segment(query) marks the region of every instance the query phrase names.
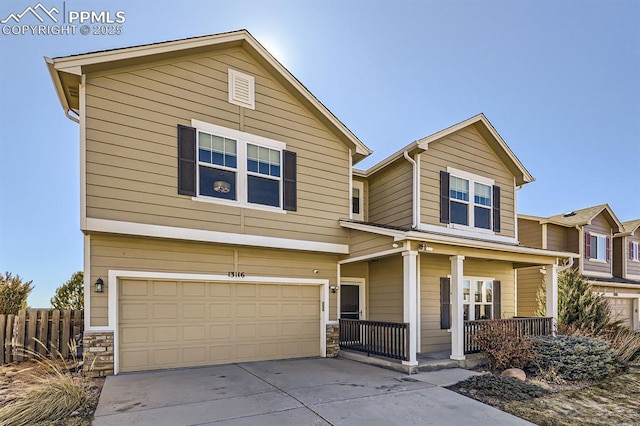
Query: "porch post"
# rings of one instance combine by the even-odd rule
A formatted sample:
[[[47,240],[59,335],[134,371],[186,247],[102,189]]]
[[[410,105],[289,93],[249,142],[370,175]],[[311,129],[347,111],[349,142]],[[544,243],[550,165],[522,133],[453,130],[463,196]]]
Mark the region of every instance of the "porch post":
[[[553,335],[556,335],[558,312],[558,266],[555,264],[551,265],[546,265],[545,268],[546,272],[545,276],[546,284],[546,315],[553,318]]]
[[[456,360],[465,360],[464,349],[464,330],[463,307],[463,264],[465,257],[460,255],[450,256],[451,264],[451,278],[450,282],[451,296],[451,313],[452,317],[451,326],[451,353],[450,358]]]
[[[402,361],[406,365],[418,365],[416,356],[417,350],[416,340],[418,323],[417,318],[416,300],[418,296],[417,291],[417,262],[418,252],[412,250],[402,251],[403,261],[403,322],[409,323],[409,333],[408,337],[409,345],[408,361]]]

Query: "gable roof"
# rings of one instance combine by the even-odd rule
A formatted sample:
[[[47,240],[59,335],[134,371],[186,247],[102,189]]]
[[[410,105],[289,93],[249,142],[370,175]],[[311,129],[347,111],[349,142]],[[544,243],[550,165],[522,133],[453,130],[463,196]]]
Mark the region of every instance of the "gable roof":
[[[634,220],[622,222],[622,228],[620,233],[615,235],[618,236],[627,236],[631,235],[636,232],[637,229],[640,228],[640,219],[636,219]]]
[[[531,182],[535,180],[498,133],[483,113],[480,113],[463,121],[418,140],[413,142],[365,171],[357,171],[361,174],[368,176],[380,170],[403,156],[405,151],[410,152],[419,151],[421,152],[427,150],[429,144],[437,141],[462,129],[471,126],[475,128],[487,142],[494,152],[516,178],[516,185],[522,185]]]
[[[232,47],[242,47],[261,65],[265,68],[299,100],[317,116],[320,121],[336,133],[341,140],[351,148],[354,164],[373,152],[361,141],[326,107],[246,30],[230,32],[116,49],[106,50],[55,58],[45,58],[50,73],[59,98],[66,114],[70,109],[79,115],[79,86],[83,74],[147,62],[173,58]]]
[[[518,215],[519,218],[537,221],[542,224],[549,223],[568,227],[581,226],[590,224],[595,217],[604,212],[609,216],[610,221],[618,230],[622,230],[622,224],[617,218],[608,204],[602,204],[552,216],[546,218],[542,217],[527,215]],[[615,228],[613,232],[617,232]]]

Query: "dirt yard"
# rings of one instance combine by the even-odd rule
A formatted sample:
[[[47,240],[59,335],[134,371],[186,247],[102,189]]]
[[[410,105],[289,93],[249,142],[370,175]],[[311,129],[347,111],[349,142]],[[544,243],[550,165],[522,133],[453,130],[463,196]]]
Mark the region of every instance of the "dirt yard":
[[[30,386],[35,386],[38,382],[38,378],[51,373],[49,369],[35,362],[24,362],[5,365],[0,365],[0,414],[11,402],[16,400],[17,396]],[[98,399],[104,383],[104,378],[90,379],[80,379],[80,373],[73,373],[84,383],[91,397],[88,403],[78,410],[74,411],[65,419],[50,422],[40,423],[48,425],[81,426],[90,426],[92,422],[93,414],[97,405]]]

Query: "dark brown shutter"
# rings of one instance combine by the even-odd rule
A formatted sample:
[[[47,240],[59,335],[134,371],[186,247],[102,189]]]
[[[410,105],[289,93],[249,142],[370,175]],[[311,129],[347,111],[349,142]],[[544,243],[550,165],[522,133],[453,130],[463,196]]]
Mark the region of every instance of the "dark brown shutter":
[[[440,277],[440,289],[441,311],[441,316],[440,320],[441,324],[441,329],[447,329],[451,328],[451,310],[450,287],[450,278],[444,277]]]
[[[606,262],[608,262],[610,261],[611,247],[610,248],[611,243],[611,239],[610,237],[606,237]]]
[[[500,187],[495,185],[493,187],[493,228],[494,232],[500,232],[501,228],[500,215]]]
[[[283,210],[296,211],[297,209],[297,157],[295,152],[288,151],[284,150],[283,153],[283,199],[284,197],[283,206]]]
[[[629,242],[629,255],[628,255],[630,260],[633,260],[633,242]]]
[[[178,194],[196,196],[196,129],[188,126],[178,125]]]
[[[450,212],[449,193],[450,189],[449,182],[449,173],[444,171],[440,171],[440,223],[450,223]]]
[[[494,319],[501,319],[501,281],[497,280],[493,280],[493,299]]]
[[[584,256],[586,259],[590,259],[590,247],[591,243],[590,238],[590,234],[591,233],[587,232],[585,234],[585,251]]]

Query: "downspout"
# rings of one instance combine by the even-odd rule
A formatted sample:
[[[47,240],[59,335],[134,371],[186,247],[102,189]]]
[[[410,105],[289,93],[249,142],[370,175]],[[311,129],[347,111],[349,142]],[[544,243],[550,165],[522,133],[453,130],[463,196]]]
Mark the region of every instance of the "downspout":
[[[66,117],[75,122],[79,124],[80,123],[79,118],[74,116],[70,115],[70,111],[73,111],[70,109],[65,109],[65,113]]]
[[[412,164],[413,168],[413,179],[412,214],[412,228],[417,228],[419,223],[418,216],[419,218],[418,196],[419,184],[417,176],[418,176],[418,169],[416,161],[409,156],[408,151],[404,151],[403,155],[406,160]]]

